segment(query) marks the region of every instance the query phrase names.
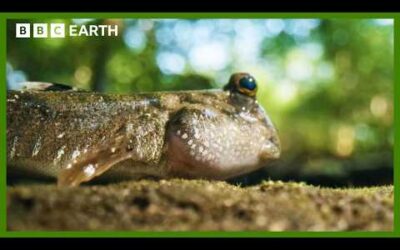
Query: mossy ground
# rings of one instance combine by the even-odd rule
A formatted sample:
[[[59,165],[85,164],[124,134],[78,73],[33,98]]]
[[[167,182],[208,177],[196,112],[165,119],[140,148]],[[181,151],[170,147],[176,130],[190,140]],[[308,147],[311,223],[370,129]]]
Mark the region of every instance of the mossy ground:
[[[349,189],[339,189],[321,188],[300,183],[266,181],[257,186],[241,187],[222,182],[212,181],[172,179],[174,180],[151,181],[147,180],[117,183],[119,184],[83,186],[72,188],[58,188],[54,185],[19,185],[8,187],[7,207],[8,213],[7,225],[9,230],[269,230],[273,231],[290,230],[305,230],[309,231],[334,230],[393,230],[393,186]]]

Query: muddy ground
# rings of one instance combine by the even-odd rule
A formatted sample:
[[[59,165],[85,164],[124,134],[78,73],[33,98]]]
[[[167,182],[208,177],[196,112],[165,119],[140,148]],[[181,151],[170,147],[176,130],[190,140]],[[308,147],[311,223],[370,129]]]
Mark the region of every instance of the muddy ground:
[[[245,187],[236,186],[224,182],[174,179],[174,180],[151,181],[147,180],[105,185],[89,185],[73,188],[59,188],[51,184],[18,185],[8,187],[7,207],[8,213],[7,225],[9,230],[162,230],[269,230],[273,231],[292,230],[393,230],[393,186],[352,189],[335,189],[321,188],[300,183],[266,181],[257,186]]]

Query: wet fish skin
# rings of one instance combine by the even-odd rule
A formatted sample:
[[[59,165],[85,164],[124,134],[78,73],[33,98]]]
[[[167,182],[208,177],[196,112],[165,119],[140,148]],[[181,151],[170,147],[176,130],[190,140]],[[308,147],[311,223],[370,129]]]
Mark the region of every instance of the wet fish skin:
[[[280,156],[280,145],[277,132],[266,112],[258,103],[254,95],[243,94],[233,87],[218,90],[161,92],[122,95],[72,91],[7,91],[7,170],[10,175],[17,173],[27,176],[44,176],[58,178],[60,185],[74,186],[98,176],[119,179],[132,179],[153,176],[160,178],[182,177],[189,178],[225,179],[249,172],[266,165]],[[231,78],[227,86],[237,84],[237,80]]]

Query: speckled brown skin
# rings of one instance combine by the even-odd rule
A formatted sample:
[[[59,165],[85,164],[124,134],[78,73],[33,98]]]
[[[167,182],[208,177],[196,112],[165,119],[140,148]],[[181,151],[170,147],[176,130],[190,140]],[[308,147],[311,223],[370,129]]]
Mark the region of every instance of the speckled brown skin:
[[[228,90],[161,92],[127,95],[115,95],[74,91],[57,92],[53,91],[9,91],[7,97],[7,146],[8,174],[12,175],[17,173],[27,176],[39,176],[56,177],[60,186],[70,185],[74,186],[98,176],[122,179],[142,178],[148,175],[162,178],[180,177],[191,178],[225,179],[249,172],[266,165],[270,160],[278,158],[280,153],[279,140],[275,129],[267,115],[253,96],[242,94],[234,88],[224,88]],[[227,86],[237,84],[230,82]]]

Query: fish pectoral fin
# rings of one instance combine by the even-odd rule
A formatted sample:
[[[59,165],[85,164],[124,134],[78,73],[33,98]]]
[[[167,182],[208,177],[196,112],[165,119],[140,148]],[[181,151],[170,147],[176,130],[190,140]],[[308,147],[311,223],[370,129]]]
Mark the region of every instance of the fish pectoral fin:
[[[89,181],[105,172],[118,163],[132,157],[134,152],[128,148],[127,140],[124,136],[120,136],[111,142],[105,143],[100,146],[86,152],[76,159],[69,162],[65,168],[60,173],[58,177],[58,186],[77,186],[84,182]]]

